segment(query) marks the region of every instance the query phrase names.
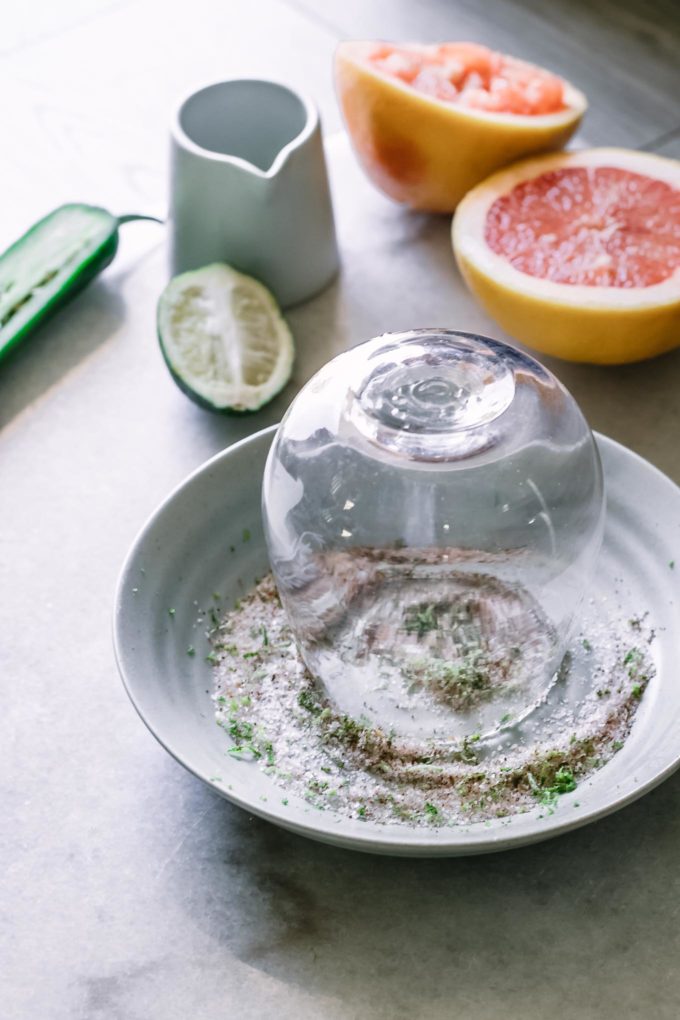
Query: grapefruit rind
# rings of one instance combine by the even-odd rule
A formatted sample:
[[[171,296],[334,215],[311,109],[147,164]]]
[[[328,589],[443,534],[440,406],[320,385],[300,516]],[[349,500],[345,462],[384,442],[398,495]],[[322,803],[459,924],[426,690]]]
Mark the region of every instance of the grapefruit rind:
[[[367,58],[377,44],[373,42],[345,42],[337,48],[335,63],[336,89],[350,138],[360,163],[373,183],[390,197],[421,211],[452,212],[464,194],[497,169],[523,157],[562,148],[577,128],[587,107],[586,97],[566,81],[564,91],[565,109],[549,114],[519,114],[481,110],[449,103],[416,90],[411,86],[372,67]]]
[[[459,205],[451,227],[455,257],[465,281],[484,309],[506,332],[534,350],[567,360],[603,364],[618,364],[646,359],[666,352],[680,345],[680,270],[658,284],[638,288],[600,287],[557,283],[516,270],[505,257],[492,251],[485,240],[486,215],[494,201],[524,181],[563,167],[614,167],[655,178],[680,189],[680,162],[640,151],[611,148],[601,148],[550,155],[523,161],[496,173],[472,190]]]

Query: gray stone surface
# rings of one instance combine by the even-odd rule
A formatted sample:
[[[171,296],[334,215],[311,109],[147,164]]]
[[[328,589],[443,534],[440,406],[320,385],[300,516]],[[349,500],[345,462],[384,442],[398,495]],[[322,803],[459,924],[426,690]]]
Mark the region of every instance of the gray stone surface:
[[[499,856],[435,862],[370,858],[313,844],[253,819],[204,788],[158,748],[132,711],[117,677],[110,642],[110,602],[120,562],[141,523],[170,488],[207,457],[239,436],[278,419],[299,384],[334,352],[384,329],[433,324],[499,333],[468,299],[452,266],[445,221],[407,215],[371,191],[341,142],[330,144],[344,270],[338,283],[313,303],[290,314],[300,353],[294,384],[267,410],[247,421],[211,417],[188,402],[169,379],[156,346],[153,309],[166,277],[162,227],[128,226],[119,257],[107,274],[2,367],[0,380],[0,675],[3,681],[0,1014],[8,1020],[183,1020],[187,1018],[441,1018],[676,1018],[680,1012],[679,939],[680,775],[617,816],[553,842]],[[17,26],[0,75],[8,96],[2,171],[7,205],[0,232],[3,247],[38,214],[67,198],[96,201],[121,211],[164,208],[165,122],[172,98],[197,81],[245,71],[285,77],[316,94],[330,127],[337,126],[328,70],[336,28],[277,0],[224,4],[196,0],[187,19],[155,2],[95,5],[89,13],[73,0],[59,32],[48,14]],[[551,365],[579,399],[593,426],[638,450],[680,482],[680,352],[647,364],[614,369]],[[627,46],[641,33],[637,71],[653,92],[661,44],[650,54],[644,39],[662,37],[667,10],[659,3],[645,28],[643,5],[624,4]],[[457,34],[441,3],[422,5],[423,28]],[[388,35],[411,34],[413,5],[395,3]],[[659,106],[659,126],[668,132],[669,95]],[[530,23],[540,37],[544,15],[533,13]],[[337,31],[359,34],[347,20]]]

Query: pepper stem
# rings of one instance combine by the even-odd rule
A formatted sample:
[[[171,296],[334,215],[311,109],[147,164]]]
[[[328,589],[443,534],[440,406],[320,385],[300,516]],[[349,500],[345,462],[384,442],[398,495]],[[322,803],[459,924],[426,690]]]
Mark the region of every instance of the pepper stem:
[[[162,224],[166,221],[151,215],[133,214],[127,214],[117,218],[119,226],[129,222],[146,220]]]

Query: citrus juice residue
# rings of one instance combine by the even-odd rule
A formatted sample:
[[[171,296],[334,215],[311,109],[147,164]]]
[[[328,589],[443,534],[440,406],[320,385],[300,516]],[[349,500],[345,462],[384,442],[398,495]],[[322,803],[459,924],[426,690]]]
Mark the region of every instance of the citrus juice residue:
[[[560,78],[540,68],[474,43],[453,42],[430,46],[396,46],[387,44],[377,46],[370,56],[370,62],[375,69],[389,76],[396,78],[420,92],[442,101],[481,111],[527,115],[551,114],[565,109],[564,84]]]

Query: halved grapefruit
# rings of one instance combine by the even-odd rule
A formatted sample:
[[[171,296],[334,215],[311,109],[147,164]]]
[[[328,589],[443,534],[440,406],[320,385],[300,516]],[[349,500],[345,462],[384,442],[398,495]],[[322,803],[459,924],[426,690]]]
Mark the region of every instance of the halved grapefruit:
[[[465,193],[493,171],[521,157],[562,147],[575,131],[587,106],[584,94],[548,71],[471,43],[447,43],[435,45],[344,42],[337,50],[335,64],[337,93],[352,143],[362,166],[375,185],[392,198],[420,210],[451,213]]]
[[[470,192],[460,205],[453,220],[453,247],[462,275],[484,308],[509,334],[538,351],[569,360],[606,364],[632,362],[657,355],[680,345],[680,162],[633,150],[602,148],[552,155],[525,161],[498,172]]]

